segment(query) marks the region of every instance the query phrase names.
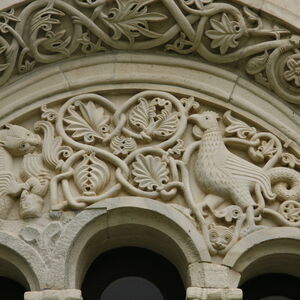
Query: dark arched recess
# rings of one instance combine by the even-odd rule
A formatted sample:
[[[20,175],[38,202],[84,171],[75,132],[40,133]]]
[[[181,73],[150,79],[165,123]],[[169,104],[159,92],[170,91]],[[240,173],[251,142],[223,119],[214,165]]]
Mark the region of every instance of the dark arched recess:
[[[275,273],[273,274],[265,274],[251,279],[244,283],[241,287],[243,291],[244,296],[243,300],[299,300],[300,283],[300,279],[296,277],[285,274]]]
[[[88,300],[105,300],[119,297],[123,300],[136,299],[143,299],[148,300],[148,297],[152,300],[185,300],[185,290],[177,269],[167,260],[163,257],[151,251],[142,248],[132,247],[125,247],[112,250],[100,255],[92,264],[88,270],[82,286],[83,299]]]

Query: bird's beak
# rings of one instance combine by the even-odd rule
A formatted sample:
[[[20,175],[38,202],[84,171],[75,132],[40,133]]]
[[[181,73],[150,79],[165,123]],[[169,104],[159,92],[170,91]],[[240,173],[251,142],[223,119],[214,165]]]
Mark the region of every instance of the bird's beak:
[[[197,124],[199,122],[198,119],[199,116],[196,114],[194,114],[188,117],[188,121],[193,122],[191,123],[196,123]]]

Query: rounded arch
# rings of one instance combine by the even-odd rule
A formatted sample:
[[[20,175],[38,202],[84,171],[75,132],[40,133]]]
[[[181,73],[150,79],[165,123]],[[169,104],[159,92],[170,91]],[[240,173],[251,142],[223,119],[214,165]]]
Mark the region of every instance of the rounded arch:
[[[241,274],[240,284],[242,284],[249,279],[267,273],[286,273],[300,278],[300,255],[299,251],[300,243],[300,232],[298,228],[280,227],[282,228],[268,228],[251,234],[239,242],[228,252],[223,261],[224,264],[232,268]]]
[[[21,240],[1,231],[0,233],[0,276],[9,278],[18,282],[28,289],[34,291],[39,290],[45,288],[49,288],[51,284],[47,277],[47,268],[37,252],[31,247]]]
[[[57,261],[54,270],[57,275],[57,284],[64,282],[63,288],[80,288],[84,276],[88,268],[95,258],[105,251],[116,248],[126,246],[132,246],[145,248],[153,251],[163,256],[176,266],[183,280],[187,285],[193,274],[188,274],[188,267],[191,263],[203,261],[210,262],[211,259],[206,244],[195,227],[188,219],[175,209],[156,201],[138,197],[119,197],[109,199],[93,205],[79,214],[67,225],[66,229],[58,241],[57,248],[61,250],[59,254],[60,258],[67,257],[67,261]]]

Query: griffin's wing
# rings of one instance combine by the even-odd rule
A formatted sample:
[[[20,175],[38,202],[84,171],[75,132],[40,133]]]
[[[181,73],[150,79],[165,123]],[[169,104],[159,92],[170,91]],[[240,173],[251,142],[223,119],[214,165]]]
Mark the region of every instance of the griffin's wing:
[[[25,155],[23,159],[23,163],[21,173],[22,176],[25,180],[31,177],[37,177],[35,178],[44,177],[51,177],[51,174],[49,170],[44,166],[43,159],[41,154],[32,154],[30,153]]]
[[[245,160],[230,152],[227,154],[225,166],[228,171],[234,176],[237,181],[240,180],[248,182],[259,183],[259,185],[264,189],[262,190],[270,191],[270,180],[269,178],[264,172],[261,168]]]
[[[36,181],[32,187],[32,192],[36,194],[42,196],[43,194],[44,196],[47,191],[49,183],[49,181],[51,178],[51,174],[49,170],[44,166],[43,159],[41,154],[32,154],[30,153],[25,155],[23,159],[23,163],[21,171],[21,176],[24,181],[31,180],[32,183],[34,178]]]
[[[6,171],[2,171],[1,173],[0,171],[0,197],[2,197],[8,194],[9,187],[10,187],[16,183],[14,177],[14,175],[10,172]]]

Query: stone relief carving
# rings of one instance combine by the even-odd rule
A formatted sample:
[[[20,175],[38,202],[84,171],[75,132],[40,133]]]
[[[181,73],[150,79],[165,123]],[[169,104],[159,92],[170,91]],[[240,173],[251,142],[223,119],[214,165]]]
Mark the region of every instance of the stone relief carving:
[[[0,12],[0,85],[4,84],[16,73],[23,74],[32,70],[38,65],[53,63],[69,57],[115,49],[140,51],[159,47],[182,55],[196,53],[209,62],[220,64],[228,64],[240,61],[245,74],[249,75],[262,85],[272,90],[283,99],[292,103],[300,104],[299,55],[299,37],[281,25],[262,17],[256,12],[247,7],[242,7],[233,1],[189,0],[170,1],[166,0],[112,0],[74,0],[66,2],[59,0],[40,0],[31,2],[11,10]],[[135,115],[139,115],[144,110],[152,110],[142,101],[132,112],[131,125],[137,122]],[[72,114],[70,110],[70,130],[79,122],[75,107]],[[98,139],[106,133],[100,130],[94,138]],[[161,135],[152,128],[152,134]],[[140,124],[142,129],[150,123]],[[25,34],[25,28],[29,29],[30,34]],[[173,119],[169,116],[169,127]],[[96,121],[91,114],[91,122]],[[164,134],[172,134],[167,130]],[[168,117],[164,112],[164,118]]]
[[[267,132],[233,115],[231,111],[212,110],[193,97],[148,90],[124,99],[123,104],[117,108],[113,101],[96,94],[82,94],[61,103],[41,106],[40,119],[33,126],[35,133],[19,125],[5,125],[1,131],[1,172],[0,181],[2,205],[0,211],[2,219],[12,219],[10,212],[12,205],[19,202],[19,218],[36,218],[49,212],[52,219],[59,219],[61,211],[81,210],[98,201],[124,194],[143,197],[161,201],[180,211],[196,225],[203,235],[212,255],[223,255],[241,238],[267,226],[300,226],[300,187],[299,158],[271,132]],[[40,238],[43,234],[34,228],[26,227],[20,234],[27,242],[40,244]],[[58,227],[54,221],[49,230]]]
[[[51,262],[55,259],[54,254],[53,255],[56,242],[60,235],[63,227],[61,223],[57,222],[51,222],[43,230],[30,226],[24,227],[19,233],[20,238],[37,249],[40,253],[45,259],[47,266],[50,266]]]

